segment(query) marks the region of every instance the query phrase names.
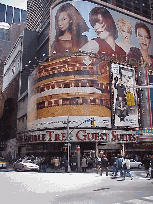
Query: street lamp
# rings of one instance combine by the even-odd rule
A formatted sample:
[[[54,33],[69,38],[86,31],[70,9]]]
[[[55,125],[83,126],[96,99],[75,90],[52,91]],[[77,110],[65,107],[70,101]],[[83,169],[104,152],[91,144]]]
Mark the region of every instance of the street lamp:
[[[70,150],[69,152],[70,149],[69,148],[71,144],[69,142],[69,114],[70,108],[68,112],[67,126],[67,135],[68,149],[68,172],[72,171],[71,170],[69,163],[70,163],[69,160]]]

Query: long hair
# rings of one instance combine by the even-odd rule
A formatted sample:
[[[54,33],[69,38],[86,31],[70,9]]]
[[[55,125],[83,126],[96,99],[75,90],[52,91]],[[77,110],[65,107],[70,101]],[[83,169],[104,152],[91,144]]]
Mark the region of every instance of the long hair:
[[[86,23],[84,19],[79,12],[72,4],[68,3],[67,3],[63,5],[57,10],[55,18],[55,23],[56,35],[55,39],[58,41],[59,40],[58,38],[63,35],[63,33],[60,29],[58,25],[58,21],[59,17],[62,12],[66,12],[70,20],[70,24],[69,25],[68,30],[71,34],[73,44],[74,42],[74,46],[77,46],[78,42],[79,39],[77,38],[84,32],[89,31],[89,28]]]
[[[118,37],[118,32],[113,18],[109,11],[106,8],[102,7],[96,7],[92,9],[89,14],[89,20],[92,27],[94,27],[97,22],[100,23],[100,21],[98,17],[99,13],[100,14],[103,20],[102,20],[106,26],[105,30],[109,32],[110,34],[114,39],[115,41]]]

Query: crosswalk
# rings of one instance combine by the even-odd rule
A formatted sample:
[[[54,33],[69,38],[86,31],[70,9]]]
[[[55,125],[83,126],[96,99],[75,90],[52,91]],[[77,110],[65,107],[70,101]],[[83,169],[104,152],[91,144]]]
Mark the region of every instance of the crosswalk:
[[[130,204],[149,204],[153,203],[153,196],[148,196],[150,197],[143,197],[140,199],[134,199],[126,201],[125,202],[125,203]]]

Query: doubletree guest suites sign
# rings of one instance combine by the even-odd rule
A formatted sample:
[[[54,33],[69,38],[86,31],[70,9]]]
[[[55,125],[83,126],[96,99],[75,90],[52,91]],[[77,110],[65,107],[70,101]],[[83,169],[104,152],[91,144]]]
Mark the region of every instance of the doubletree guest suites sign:
[[[136,131],[128,131],[102,130],[96,129],[98,130],[86,129],[77,129],[73,130],[70,130],[69,135],[69,137],[67,137],[67,130],[53,130],[37,131],[30,133],[31,132],[23,134],[18,137],[19,141],[19,143],[27,143],[46,142],[63,142],[67,141],[67,139],[72,142],[79,142],[77,141],[83,142],[87,142],[85,141],[92,142],[96,141],[105,142],[117,142],[115,143],[122,142],[136,142],[137,138],[136,137]]]

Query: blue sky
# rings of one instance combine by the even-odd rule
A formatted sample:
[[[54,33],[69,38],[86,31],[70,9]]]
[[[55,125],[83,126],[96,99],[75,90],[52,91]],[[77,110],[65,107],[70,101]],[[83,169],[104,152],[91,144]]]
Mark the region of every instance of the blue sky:
[[[27,8],[27,0],[0,0],[0,3],[15,7],[26,10]]]

